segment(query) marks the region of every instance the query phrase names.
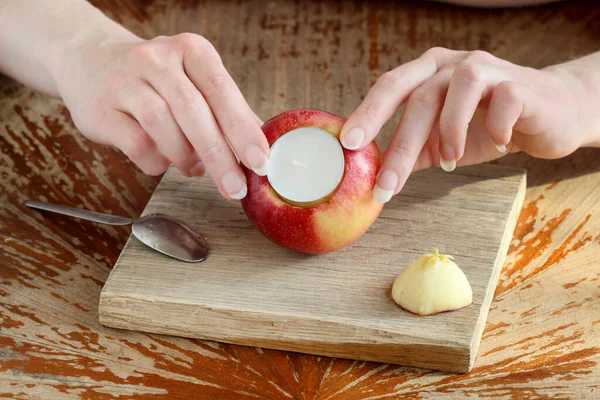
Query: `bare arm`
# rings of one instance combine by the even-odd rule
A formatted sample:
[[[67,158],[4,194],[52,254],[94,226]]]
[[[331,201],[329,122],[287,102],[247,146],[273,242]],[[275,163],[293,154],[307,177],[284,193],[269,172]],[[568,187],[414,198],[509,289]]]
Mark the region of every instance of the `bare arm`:
[[[85,1],[77,0],[46,1],[40,0],[5,0],[0,3],[0,72],[12,77],[37,90],[53,96],[59,96],[56,84],[56,74],[65,55],[69,48],[80,46],[85,42],[99,41],[104,36],[115,35],[130,39],[134,35],[106,17],[98,10]]]

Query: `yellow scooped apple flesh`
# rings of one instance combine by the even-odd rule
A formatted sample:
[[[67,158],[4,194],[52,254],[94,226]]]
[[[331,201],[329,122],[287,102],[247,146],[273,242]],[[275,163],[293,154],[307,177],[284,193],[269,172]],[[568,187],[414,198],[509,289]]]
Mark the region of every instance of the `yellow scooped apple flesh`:
[[[422,256],[401,272],[394,282],[392,289],[392,297],[395,303],[407,311],[420,315],[431,315],[443,312],[452,311],[466,307],[472,303],[472,289],[466,276],[449,255],[440,255],[436,248],[434,253]]]

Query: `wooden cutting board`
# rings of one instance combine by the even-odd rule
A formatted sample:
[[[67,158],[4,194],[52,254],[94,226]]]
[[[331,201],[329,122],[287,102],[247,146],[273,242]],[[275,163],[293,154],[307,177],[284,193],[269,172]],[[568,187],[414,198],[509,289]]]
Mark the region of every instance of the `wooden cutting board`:
[[[186,179],[174,169],[168,170],[143,213],[166,213],[185,221],[208,237],[210,252],[205,262],[192,264],[177,261],[150,250],[130,236],[101,294],[99,316],[102,324],[111,327],[354,359],[383,362],[465,373],[472,368],[499,275],[524,198],[527,179],[524,171],[488,165],[462,168],[450,173],[432,169],[413,174],[403,191],[386,205],[380,217],[365,235],[353,245],[331,254],[316,256],[299,254],[277,246],[266,239],[249,223],[239,203],[224,201],[208,178]],[[391,286],[398,273],[422,254],[432,252],[434,248],[452,255],[466,274],[473,288],[473,305],[461,310],[425,317],[416,316],[397,307],[390,298]]]

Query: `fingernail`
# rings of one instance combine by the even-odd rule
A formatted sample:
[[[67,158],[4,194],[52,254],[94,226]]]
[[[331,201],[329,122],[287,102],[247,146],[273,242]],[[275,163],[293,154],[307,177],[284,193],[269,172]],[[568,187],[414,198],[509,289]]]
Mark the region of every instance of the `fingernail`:
[[[195,177],[204,175],[205,171],[205,167],[202,161],[198,161],[192,168],[190,168],[189,172],[191,176]]]
[[[497,149],[500,153],[505,153],[507,151],[506,146],[507,145],[495,145]]]
[[[445,160],[456,160],[457,156],[453,146],[447,143],[442,143],[440,157]]]
[[[341,140],[343,146],[347,149],[351,150],[355,150],[359,148],[363,144],[365,137],[363,130],[357,127],[353,127],[342,135]]]
[[[258,146],[252,144],[247,147],[246,152],[246,157],[250,167],[254,172],[260,176],[266,176],[268,171],[268,163],[269,161],[266,155]]]
[[[440,165],[442,169],[448,172],[453,171],[456,167],[456,154],[454,148],[450,144],[446,143],[441,143],[440,160]]]
[[[441,167],[444,171],[449,172],[453,171],[456,167],[456,160],[445,160],[442,158],[440,158],[440,165]]]
[[[234,172],[230,171],[223,176],[221,180],[223,187],[228,196],[234,199],[239,200],[243,199],[247,193],[247,186],[245,182]]]
[[[375,186],[373,194],[373,198],[376,203],[383,204],[387,203],[392,197],[395,191],[398,184],[398,176],[394,171],[390,170],[384,170],[380,175]]]

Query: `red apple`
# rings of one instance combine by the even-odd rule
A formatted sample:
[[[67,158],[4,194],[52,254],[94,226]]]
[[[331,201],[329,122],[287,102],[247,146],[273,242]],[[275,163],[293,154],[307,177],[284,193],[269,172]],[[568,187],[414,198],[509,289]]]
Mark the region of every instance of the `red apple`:
[[[345,162],[343,178],[334,193],[323,203],[307,207],[294,206],[281,198],[271,186],[267,177],[255,174],[252,170],[245,168],[249,193],[241,202],[244,210],[251,223],[266,237],[277,244],[296,251],[311,254],[321,254],[334,251],[353,243],[365,233],[379,215],[383,206],[373,201],[373,191],[377,173],[382,161],[381,151],[373,141],[361,151],[352,151],[343,149]],[[345,119],[327,112],[311,109],[298,109],[282,113],[267,121],[262,128],[270,146],[280,137],[293,130],[304,127],[314,127],[326,130],[338,138]]]

